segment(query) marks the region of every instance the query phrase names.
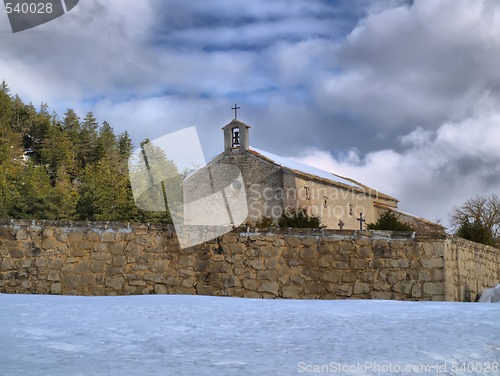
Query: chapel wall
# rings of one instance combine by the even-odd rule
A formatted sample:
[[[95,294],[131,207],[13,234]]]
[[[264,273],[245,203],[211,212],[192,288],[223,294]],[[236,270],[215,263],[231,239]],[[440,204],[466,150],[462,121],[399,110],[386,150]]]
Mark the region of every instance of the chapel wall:
[[[278,218],[281,214],[283,205],[283,199],[275,194],[276,187],[282,187],[283,183],[281,169],[275,165],[262,160],[254,156],[247,152],[233,152],[235,153],[225,154],[219,157],[207,166],[213,170],[222,171],[223,179],[218,179],[214,178],[212,184],[208,184],[206,180],[207,174],[204,168],[185,180],[184,185],[185,202],[189,202],[211,194],[216,190],[225,187],[219,187],[221,181],[228,182],[232,181],[235,169],[239,169],[243,178],[246,194],[248,214],[247,221],[255,221],[265,216]],[[278,214],[273,216],[273,213]]]
[[[285,208],[290,206],[307,208],[310,215],[320,215],[322,224],[331,229],[339,229],[339,219],[344,223],[343,229],[359,229],[360,225],[358,219],[362,211],[365,220],[363,228],[366,228],[366,224],[376,222],[378,217],[374,205],[374,198],[364,192],[325,184],[318,182],[305,179],[286,172],[284,174],[284,181],[285,189],[292,186],[297,195],[285,198]],[[325,197],[327,201],[325,207]]]
[[[240,169],[245,185],[248,213],[247,223],[254,223],[264,217],[272,218],[276,224],[282,214],[290,208],[306,208],[309,215],[319,215],[324,226],[333,229],[339,229],[339,219],[344,223],[343,229],[359,229],[358,217],[362,211],[365,229],[367,224],[376,222],[379,212],[374,203],[383,201],[383,197],[378,197],[376,191],[362,191],[323,183],[319,181],[304,178],[286,170],[271,162],[260,159],[249,152],[239,151],[221,155],[208,165],[212,169],[223,166],[222,170],[226,169],[228,177],[224,176],[223,182],[229,182],[234,174],[233,169]],[[212,184],[208,184],[206,169],[202,169],[184,181],[185,203],[211,195],[214,190],[224,188],[216,186],[219,179],[214,178]],[[196,212],[192,214],[195,218],[199,216]],[[186,217],[190,217],[190,213],[186,212]]]

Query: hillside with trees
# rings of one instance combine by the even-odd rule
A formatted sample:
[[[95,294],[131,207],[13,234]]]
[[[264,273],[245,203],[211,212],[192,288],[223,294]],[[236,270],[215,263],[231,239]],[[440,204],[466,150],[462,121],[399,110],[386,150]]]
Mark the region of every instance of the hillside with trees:
[[[127,132],[116,134],[110,124],[105,121],[100,124],[91,111],[82,118],[70,108],[60,117],[56,112],[49,112],[48,106],[43,102],[38,110],[30,103],[25,105],[19,96],[11,94],[8,85],[3,81],[0,87],[0,218],[102,221],[121,221],[163,223],[171,222],[168,212],[147,212],[139,210],[134,203],[128,175],[127,163],[133,149],[132,141]]]

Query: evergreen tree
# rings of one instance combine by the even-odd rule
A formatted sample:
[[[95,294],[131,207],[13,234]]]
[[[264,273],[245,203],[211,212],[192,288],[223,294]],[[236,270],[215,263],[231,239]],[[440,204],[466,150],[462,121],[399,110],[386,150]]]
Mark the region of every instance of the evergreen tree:
[[[54,187],[46,198],[47,205],[50,210],[46,219],[63,220],[71,220],[76,218],[76,207],[79,196],[76,187],[71,183],[69,175],[65,174],[59,176],[55,183]]]
[[[81,124],[81,127],[78,136],[78,140],[76,144],[78,161],[80,166],[84,168],[90,163],[99,159],[97,155],[95,154],[96,150],[98,134],[98,125],[97,121],[92,112],[88,112]]]
[[[63,129],[68,132],[68,133],[71,137],[72,141],[75,141],[80,130],[80,119],[76,113],[71,109],[67,109],[67,110],[64,115],[63,124]]]
[[[47,196],[51,193],[52,188],[49,176],[43,167],[35,165],[31,162],[27,162],[21,169],[13,182],[15,189],[13,200],[13,204],[9,211],[9,215],[14,218],[35,219],[44,218],[49,218],[54,216],[57,208],[51,207],[46,200]]]
[[[36,109],[33,106],[24,104],[19,96],[15,95],[12,100],[12,115],[11,124],[12,130],[20,135],[24,139],[28,137],[31,127],[34,122],[37,115]]]
[[[117,163],[119,159],[116,137],[112,128],[108,122],[104,121],[103,124],[99,130],[94,158],[94,162],[104,158],[108,159],[112,163]]]
[[[12,181],[12,172],[8,170],[10,166],[0,162],[0,219],[5,219],[9,217],[11,209],[17,196],[14,192],[15,192],[15,186]]]
[[[134,182],[134,189],[142,193],[137,199],[141,208],[148,208],[148,211],[139,210],[139,215],[138,220],[143,222],[172,223],[171,215],[166,204],[170,207],[178,207],[182,200],[182,176],[179,172],[177,167],[173,161],[168,159],[163,151],[159,148],[152,144],[147,139],[140,144],[144,154],[141,154],[138,159],[131,163],[130,179]]]
[[[119,174],[111,168],[111,166],[103,160],[93,165],[88,165],[85,170],[82,176],[79,192],[80,196],[77,205],[77,210],[79,218],[83,220],[128,220],[136,214],[137,210],[132,199],[129,188],[128,177],[124,174]]]
[[[484,225],[479,221],[475,221],[462,223],[456,232],[456,235],[465,239],[479,243],[492,246],[496,246],[495,242],[492,235],[491,229]]]
[[[0,92],[2,92],[8,95],[10,92],[10,90],[5,80],[2,80],[2,83],[0,87]]]
[[[0,218],[8,218],[12,207],[16,199],[16,185],[14,179],[21,165],[22,159],[22,149],[19,135],[12,129],[11,125],[13,113],[13,103],[12,99],[9,95],[10,91],[7,84],[3,81],[0,87]]]
[[[14,136],[10,126],[12,119],[12,100],[9,94],[9,90],[7,84],[3,80],[0,90],[0,163],[7,161],[10,156],[9,153],[12,146],[13,148],[13,142]]]
[[[0,130],[6,126],[10,125],[12,116],[12,100],[9,94],[10,91],[5,81],[3,81],[0,90]]]
[[[105,121],[99,129],[97,121],[92,112],[87,113],[83,120],[71,109],[67,109],[61,122],[55,112],[50,113],[46,103],[42,103],[38,110],[30,103],[25,105],[18,95],[11,97],[8,86],[4,81],[0,87],[0,218],[66,219],[142,221],[147,222],[171,222],[170,213],[166,211],[154,212],[142,211],[137,208],[134,202],[129,178],[128,161],[133,149],[132,142],[127,132],[116,136],[110,124]],[[155,160],[162,163],[155,173],[166,174],[173,177],[161,182],[164,197],[167,189],[174,201],[180,201],[182,179],[174,164],[166,159],[160,150],[153,149],[152,153]]]
[[[51,126],[48,130],[41,144],[42,144],[40,152],[41,154],[40,159],[47,169],[54,185],[57,178],[65,174],[72,169],[72,151],[73,147],[67,135],[60,126]]]
[[[127,131],[124,132],[118,136],[118,148],[119,154],[123,160],[128,160],[128,159],[131,155],[133,150],[133,146],[132,141]]]
[[[81,164],[79,163],[77,150],[77,146],[80,142],[79,137],[81,129],[80,124],[80,119],[76,113],[71,109],[67,109],[64,115],[62,123],[62,128],[69,141],[70,146],[71,144],[70,157],[70,164],[68,167],[68,171],[73,178],[78,175]]]
[[[52,125],[52,117],[48,114],[46,105],[42,103],[41,107],[41,111],[35,115],[34,120],[31,125],[29,129],[28,134],[25,140],[25,145],[30,154],[36,163],[42,163],[42,156],[43,142],[47,135]],[[29,110],[37,112],[31,104]]]

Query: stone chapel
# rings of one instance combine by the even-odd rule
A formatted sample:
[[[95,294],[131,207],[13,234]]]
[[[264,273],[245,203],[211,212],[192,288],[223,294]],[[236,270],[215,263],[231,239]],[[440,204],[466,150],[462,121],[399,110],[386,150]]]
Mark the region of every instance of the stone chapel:
[[[322,225],[332,229],[355,230],[366,229],[366,224],[376,222],[379,215],[389,210],[395,213],[401,220],[410,224],[419,232],[444,232],[444,228],[437,224],[404,212],[398,209],[398,200],[352,179],[344,177],[266,152],[250,146],[250,126],[235,119],[223,127],[224,148],[223,152],[210,161],[207,165],[188,176],[184,182],[184,202],[191,202],[212,192],[216,189],[222,189],[233,180],[229,188],[241,190],[245,193],[248,215],[245,223],[251,224],[265,217],[272,218],[276,224],[279,217],[292,209],[305,209],[309,215],[320,216]],[[233,179],[239,171],[244,186]],[[201,179],[202,176],[210,176],[210,185],[206,184],[206,179]],[[222,176],[212,172],[215,167],[220,169]],[[233,178],[226,178],[227,171],[232,171]],[[223,176],[223,180],[216,177]]]

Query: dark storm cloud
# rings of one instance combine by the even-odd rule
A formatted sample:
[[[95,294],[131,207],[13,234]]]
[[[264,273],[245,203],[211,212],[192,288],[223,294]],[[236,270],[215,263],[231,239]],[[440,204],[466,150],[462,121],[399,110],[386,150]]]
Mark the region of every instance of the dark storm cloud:
[[[266,47],[274,44],[279,40],[300,41],[312,36],[325,37],[344,35],[352,29],[364,8],[364,2],[355,3],[342,1],[331,2],[315,1],[297,1],[277,0],[273,2],[258,0],[244,2],[240,1],[218,0],[210,2],[173,0],[166,2],[152,2],[156,14],[153,37],[157,42],[180,48],[210,48],[229,49],[248,46]]]
[[[499,96],[500,72],[494,63],[500,59],[500,43],[497,17],[499,9],[490,2],[457,1],[417,1],[411,6],[399,6],[374,15],[370,15],[362,20],[335,52],[334,59],[342,74],[326,77],[325,83],[319,85],[317,95],[323,109],[338,118],[340,113],[349,114],[354,126],[363,124],[371,136],[379,132],[387,133],[391,138],[408,132],[417,126],[436,128],[445,121],[462,119],[469,115],[474,103],[486,93]]]
[[[324,135],[336,130],[343,136],[360,128],[360,123],[347,121],[356,118],[350,114],[329,114],[313,96],[314,88],[330,76],[330,70],[335,69],[334,49],[357,24],[359,17],[393,6],[394,2],[380,2],[376,9],[367,1],[265,1],[239,2],[219,0],[208,3],[203,1],[152,1],[148,2],[87,0],[66,17],[32,31],[6,38],[2,56],[5,77],[12,87],[30,101],[55,103],[59,112],[70,106],[85,111],[90,106],[100,109],[103,116],[117,118],[105,111],[103,104],[127,104],[132,108],[150,103],[177,103],[176,111],[187,112],[191,108],[203,107],[204,100],[229,104],[238,101],[248,122],[257,122],[265,127],[268,137],[263,137],[264,146],[271,140],[287,140],[288,149],[273,141],[277,152],[292,153],[305,142],[324,147]],[[352,137],[331,137],[330,147],[340,149],[354,144]],[[132,135],[138,126],[125,120],[116,125],[121,128],[130,127]],[[171,122],[162,107],[145,106],[162,115],[167,123]],[[219,115],[205,119],[217,123],[226,116],[223,107]]]

